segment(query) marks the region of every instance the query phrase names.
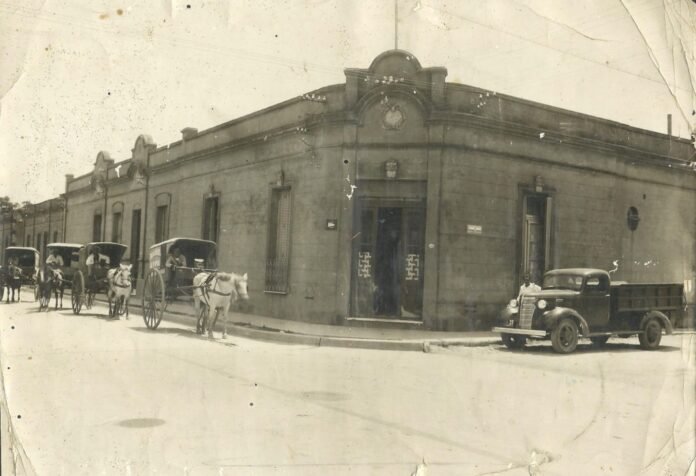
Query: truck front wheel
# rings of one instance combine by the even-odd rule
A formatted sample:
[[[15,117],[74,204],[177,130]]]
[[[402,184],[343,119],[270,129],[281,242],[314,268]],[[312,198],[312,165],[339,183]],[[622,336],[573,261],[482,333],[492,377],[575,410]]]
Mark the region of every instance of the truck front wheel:
[[[509,334],[501,334],[502,341],[507,348],[512,349],[520,349],[525,346],[526,340],[526,336],[521,335]]]
[[[555,352],[566,354],[573,352],[576,348],[578,341],[578,329],[577,325],[573,319],[567,317],[559,320],[557,325],[551,334],[552,346]]]
[[[639,340],[641,348],[645,350],[654,350],[659,347],[662,335],[662,327],[659,320],[653,317],[646,322],[642,331],[639,335]]]

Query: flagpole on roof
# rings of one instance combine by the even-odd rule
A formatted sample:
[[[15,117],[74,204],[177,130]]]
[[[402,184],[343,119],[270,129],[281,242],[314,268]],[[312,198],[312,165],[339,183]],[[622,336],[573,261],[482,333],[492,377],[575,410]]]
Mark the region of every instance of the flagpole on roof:
[[[394,28],[394,37],[395,49],[398,49],[398,0],[394,0],[394,23],[395,21]]]

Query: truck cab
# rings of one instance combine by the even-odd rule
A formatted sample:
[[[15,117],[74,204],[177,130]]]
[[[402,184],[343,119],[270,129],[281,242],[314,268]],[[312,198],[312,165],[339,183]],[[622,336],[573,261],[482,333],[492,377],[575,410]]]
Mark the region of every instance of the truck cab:
[[[629,336],[638,334],[642,347],[646,349],[658,348],[663,329],[669,334],[673,331],[669,317],[683,310],[683,284],[630,284],[622,282],[612,284],[608,273],[604,270],[585,268],[570,268],[549,271],[544,276],[541,291],[525,293],[511,303],[501,313],[498,326],[492,331],[499,332],[505,345],[510,348],[520,348],[525,345],[527,338],[550,339],[554,350],[561,353],[569,353],[575,350],[579,337],[588,337],[594,343],[600,345],[605,343],[611,335]]]

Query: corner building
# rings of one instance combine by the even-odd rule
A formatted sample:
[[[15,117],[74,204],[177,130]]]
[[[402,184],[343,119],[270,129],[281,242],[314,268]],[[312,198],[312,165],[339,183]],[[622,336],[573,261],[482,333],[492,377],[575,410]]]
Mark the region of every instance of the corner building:
[[[694,301],[696,214],[696,174],[692,164],[694,149],[689,141],[460,84],[446,83],[446,68],[423,68],[409,52],[394,49],[378,56],[367,69],[345,69],[346,80],[200,132],[190,127],[183,130],[181,140],[159,148],[148,135],[138,136],[130,158],[116,162],[100,151],[92,173],[79,177],[67,176],[67,241],[118,241],[129,245],[130,259],[141,277],[148,270],[147,251],[152,244],[177,236],[210,239],[218,243],[220,270],[248,273],[254,313],[282,318],[332,324],[402,325],[442,330],[468,330],[488,328],[499,309],[515,294],[525,271],[539,283],[544,270],[561,267],[594,267],[613,270],[613,279],[637,282],[685,282],[690,303]]]

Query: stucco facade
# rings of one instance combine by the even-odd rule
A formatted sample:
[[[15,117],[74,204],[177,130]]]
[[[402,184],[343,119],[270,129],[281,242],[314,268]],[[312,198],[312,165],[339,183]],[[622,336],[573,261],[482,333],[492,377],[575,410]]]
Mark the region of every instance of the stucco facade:
[[[146,250],[155,242],[176,236],[202,238],[213,228],[218,247],[220,269],[248,274],[254,313],[322,323],[391,323],[449,330],[486,328],[503,304],[513,296],[525,271],[539,279],[545,269],[560,267],[596,267],[614,271],[611,277],[625,281],[684,281],[692,303],[696,265],[696,174],[693,167],[693,146],[688,141],[459,84],[446,83],[446,68],[424,68],[407,52],[396,50],[379,55],[368,69],[346,69],[346,83],[327,87],[201,132],[186,128],[180,141],[159,147],[146,134],[136,139],[131,157],[116,161],[100,151],[91,174],[66,180],[67,242],[119,241],[130,246],[129,256],[141,274],[148,269]]]

